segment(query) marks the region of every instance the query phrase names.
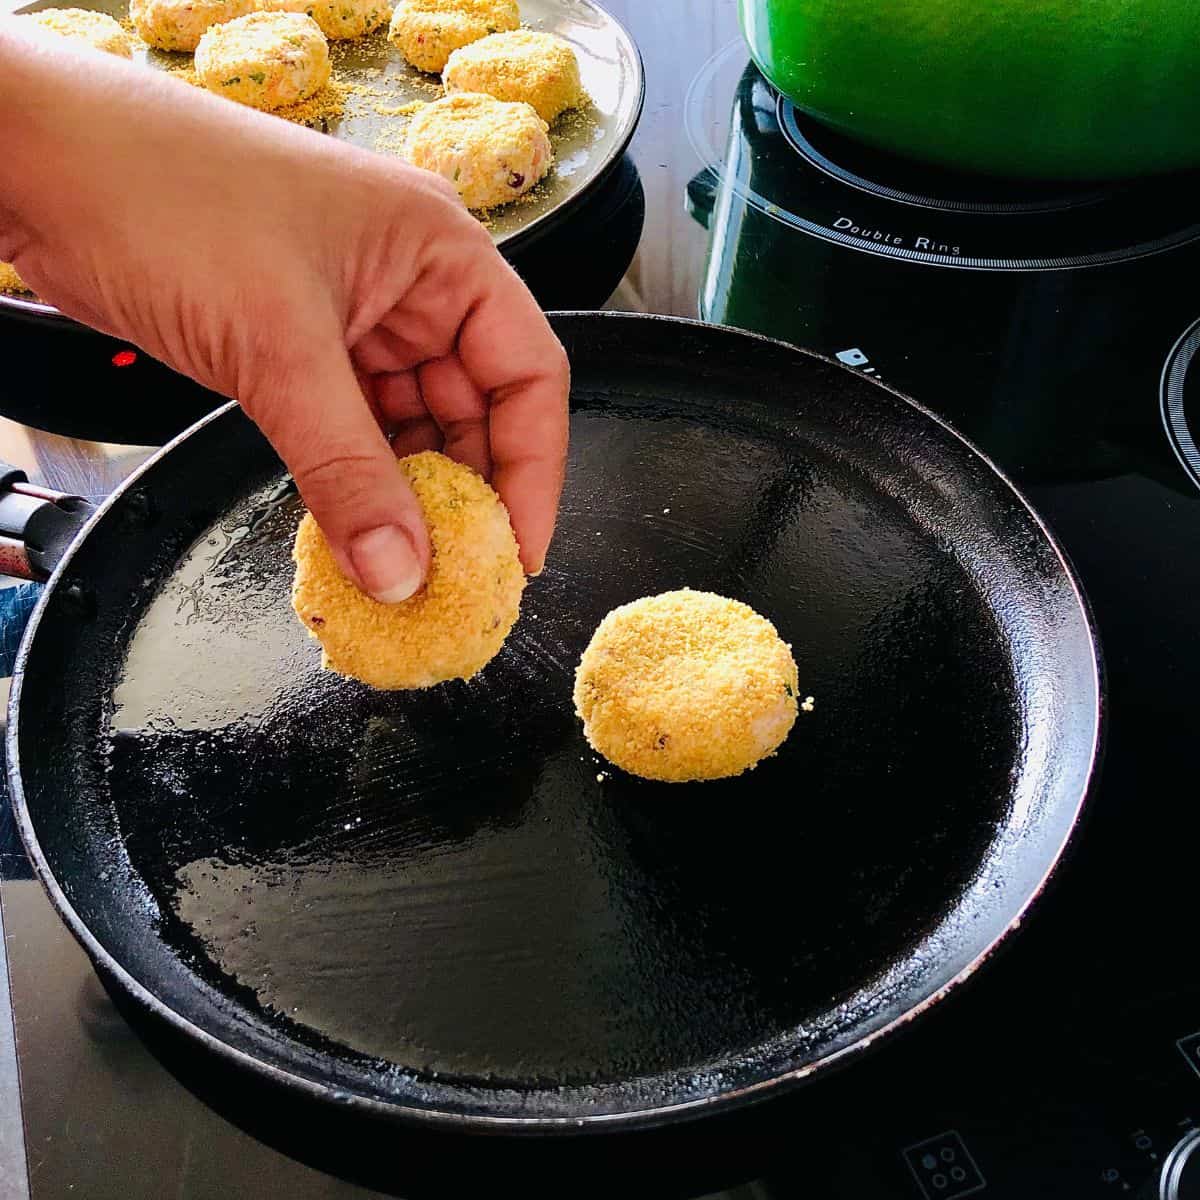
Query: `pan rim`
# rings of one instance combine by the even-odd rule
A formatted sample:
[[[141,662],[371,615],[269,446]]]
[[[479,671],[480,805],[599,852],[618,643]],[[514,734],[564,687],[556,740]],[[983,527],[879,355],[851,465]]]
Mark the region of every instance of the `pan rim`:
[[[985,454],[944,419],[885,383],[869,380],[926,417],[988,468],[1037,528],[1056,557],[1087,632],[1094,700],[1088,711],[1092,730],[1085,781],[1070,816],[1070,821],[1044,872],[1003,928],[949,980],[881,1027],[801,1067],[710,1095],[661,1105],[580,1116],[496,1116],[385,1100],[321,1082],[276,1065],[225,1042],[159,998],[127,970],[97,939],[62,890],[41,848],[22,784],[20,750],[20,706],[26,668],[43,615],[55,590],[92,530],[137,482],[180,443],[238,407],[233,400],[210,413],[155,452],[98,506],[48,581],[25,630],[14,665],[6,734],[7,776],[12,806],[25,850],[56,912],[97,968],[103,968],[142,1009],[216,1056],[269,1082],[325,1103],[337,1099],[339,1107],[397,1122],[449,1131],[507,1134],[574,1134],[650,1128],[700,1117],[708,1111],[730,1111],[796,1088],[811,1076],[849,1064],[923,1015],[974,975],[1011,938],[1051,882],[1076,835],[1084,808],[1095,791],[1107,717],[1101,652],[1096,621],[1074,567],[1052,531],[1009,477]],[[562,310],[546,314],[553,321],[592,320],[664,323],[733,335],[820,362],[856,376],[860,373],[821,355],[786,342],[733,327],[656,314]]]

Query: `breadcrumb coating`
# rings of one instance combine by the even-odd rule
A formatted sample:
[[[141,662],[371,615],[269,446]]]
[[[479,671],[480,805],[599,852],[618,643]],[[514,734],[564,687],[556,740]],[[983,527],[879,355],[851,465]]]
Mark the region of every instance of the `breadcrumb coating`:
[[[414,116],[408,128],[404,145],[404,157],[412,164],[438,174],[453,184],[467,207],[476,210],[502,206],[526,194],[547,173],[554,159],[547,125],[528,104],[498,101],[486,95],[458,94],[427,105]]]
[[[20,19],[37,25],[49,31],[100,51],[126,58],[132,57],[132,43],[128,34],[114,18],[108,14],[75,8],[62,9],[48,9],[24,15]]]
[[[683,589],[633,601],[610,612],[594,633],[576,672],[574,702],[589,744],[615,766],[644,778],[669,782],[709,780],[739,775],[776,751],[787,737],[797,717],[798,672],[789,646],[781,640],[773,624],[743,603],[710,593]]]
[[[14,267],[8,263],[0,262],[0,293],[28,293],[30,290],[17,273]]]
[[[149,45],[162,50],[180,52],[193,52],[205,32],[211,27],[249,14],[256,9],[256,0],[130,0],[129,14],[138,35]]]
[[[449,59],[442,77],[447,93],[483,93],[500,100],[529,103],[546,123],[553,122],[562,112],[581,105],[586,99],[574,50],[564,39],[552,34],[523,29],[491,35],[455,51]]]
[[[461,47],[494,33],[518,29],[521,18],[516,0],[397,0],[387,35],[410,63],[419,70],[439,74],[445,67],[450,54]]]
[[[200,82],[211,92],[252,107],[270,111],[301,103],[317,93],[330,80],[331,66],[325,37],[313,19],[302,13],[286,12],[258,12],[209,28],[202,37],[195,53],[195,69]]]
[[[329,40],[349,40],[364,36],[386,23],[391,15],[390,5],[384,0],[259,0],[259,11],[301,13],[312,18]]]
[[[432,559],[425,587],[409,600],[395,605],[380,604],[359,590],[342,572],[312,515],[306,513],[297,532],[293,556],[297,566],[293,590],[293,607],[307,630],[322,643],[324,667],[383,690],[426,688],[450,679],[468,679],[480,671],[499,651],[517,619],[525,580],[508,514],[498,495],[477,473],[439,453],[427,451],[401,459],[398,463],[422,505],[432,546]]]

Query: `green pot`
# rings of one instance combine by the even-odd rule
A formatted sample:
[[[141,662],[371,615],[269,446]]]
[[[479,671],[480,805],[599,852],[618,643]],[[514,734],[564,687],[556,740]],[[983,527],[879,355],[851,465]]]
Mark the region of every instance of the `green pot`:
[[[1032,179],[1099,180],[1200,167],[1200,0],[740,0],[741,23],[755,61],[768,80],[803,110],[840,131],[892,153],[960,170]]]

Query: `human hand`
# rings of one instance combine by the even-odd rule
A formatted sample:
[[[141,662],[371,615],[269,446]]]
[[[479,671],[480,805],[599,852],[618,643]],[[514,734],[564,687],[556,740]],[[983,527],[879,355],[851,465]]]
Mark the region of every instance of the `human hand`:
[[[418,504],[394,463],[395,456],[435,447],[473,467],[493,483],[509,510],[527,572],[540,571],[553,529],[566,452],[568,371],[565,354],[531,296],[444,180],[203,93],[163,74],[26,35],[0,23],[0,259],[10,259],[30,286],[69,315],[126,340],[217,392],[236,398],[279,451],[345,572],[377,600],[397,603],[421,587],[431,551]]]

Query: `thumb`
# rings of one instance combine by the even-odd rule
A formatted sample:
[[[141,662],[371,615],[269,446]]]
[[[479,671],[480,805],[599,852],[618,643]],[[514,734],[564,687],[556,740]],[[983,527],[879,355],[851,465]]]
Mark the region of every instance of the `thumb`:
[[[362,590],[381,603],[397,603],[410,597],[424,584],[431,549],[420,505],[397,465],[397,460],[363,395],[343,345],[331,338],[324,353],[307,352],[271,372],[272,378],[259,381],[242,400],[244,408],[273,445],[293,475],[303,499],[322,530],[341,569]]]

